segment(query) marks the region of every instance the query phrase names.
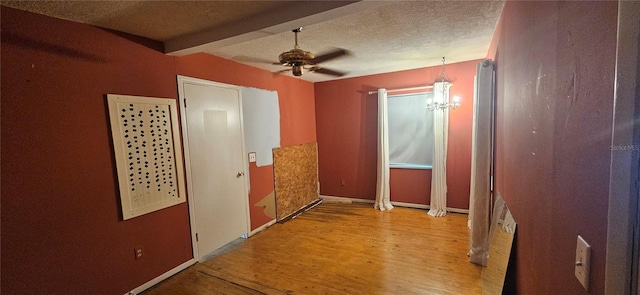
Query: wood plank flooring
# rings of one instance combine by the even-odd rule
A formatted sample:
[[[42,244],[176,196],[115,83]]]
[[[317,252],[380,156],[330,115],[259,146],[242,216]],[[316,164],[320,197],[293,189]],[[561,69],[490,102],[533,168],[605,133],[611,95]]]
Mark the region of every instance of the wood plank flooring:
[[[481,294],[481,267],[468,262],[467,252],[468,244],[467,215],[453,213],[441,218],[430,217],[425,210],[395,207],[391,212],[383,212],[373,209],[371,204],[332,203],[325,201],[314,208],[283,224],[277,224],[245,240],[238,240],[218,251],[209,260],[194,265],[146,291],[145,295],[166,294],[186,295],[192,294],[368,294]]]

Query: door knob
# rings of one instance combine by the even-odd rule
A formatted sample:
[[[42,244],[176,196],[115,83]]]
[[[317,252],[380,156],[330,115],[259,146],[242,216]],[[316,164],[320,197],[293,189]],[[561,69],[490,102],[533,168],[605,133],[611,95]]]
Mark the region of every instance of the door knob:
[[[237,176],[238,178],[242,176],[244,176],[244,172],[240,171],[241,172],[237,172],[236,178]]]

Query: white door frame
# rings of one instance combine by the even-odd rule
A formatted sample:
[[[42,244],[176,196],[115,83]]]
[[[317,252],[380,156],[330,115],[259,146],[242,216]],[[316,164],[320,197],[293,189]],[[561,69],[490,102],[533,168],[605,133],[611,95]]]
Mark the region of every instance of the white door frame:
[[[638,109],[637,79],[640,79],[638,47],[638,37],[640,33],[640,3],[633,1],[619,1],[618,7],[617,45],[614,90],[614,104],[610,175],[605,280],[605,294],[612,295],[629,295],[638,293],[638,272],[640,241],[638,226],[639,194],[637,185],[640,181],[640,172],[637,166],[640,143],[638,135],[634,134],[635,120],[640,114],[636,113]]]
[[[244,137],[244,129],[242,105],[242,94],[241,87],[234,85],[210,81],[201,79],[179,75],[177,76],[181,124],[183,140],[184,157],[186,173],[187,195],[187,201],[189,209],[193,255],[193,259],[197,261],[200,257],[196,237],[196,229],[195,204],[191,200],[190,193],[194,191],[193,187],[191,169],[191,160],[189,150],[189,142],[186,118],[185,98],[184,89],[184,83],[188,83],[208,86],[212,86],[237,90],[239,94],[239,117],[241,133],[241,138],[242,154],[246,156]],[[248,196],[249,188],[248,177],[243,177],[244,181],[244,193],[245,207],[247,219],[247,226],[244,237],[248,236],[251,228]],[[243,162],[243,169],[248,175],[249,167],[246,158]]]

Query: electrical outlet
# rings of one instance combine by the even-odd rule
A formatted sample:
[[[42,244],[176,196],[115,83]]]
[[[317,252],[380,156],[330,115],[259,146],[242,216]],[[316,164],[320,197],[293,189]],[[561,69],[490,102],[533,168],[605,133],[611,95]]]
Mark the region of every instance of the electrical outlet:
[[[576,251],[575,268],[575,275],[578,280],[588,292],[589,289],[590,262],[590,251],[591,249],[588,243],[578,234],[577,241]]]
[[[134,251],[135,257],[134,255],[135,259],[135,260],[139,260],[143,258],[143,250],[140,246],[139,248],[135,248]]]
[[[340,185],[343,186],[347,185],[346,184],[346,183],[345,179],[341,179],[340,181]]]
[[[256,153],[254,152],[250,153],[249,154],[249,162],[251,163],[256,162]]]

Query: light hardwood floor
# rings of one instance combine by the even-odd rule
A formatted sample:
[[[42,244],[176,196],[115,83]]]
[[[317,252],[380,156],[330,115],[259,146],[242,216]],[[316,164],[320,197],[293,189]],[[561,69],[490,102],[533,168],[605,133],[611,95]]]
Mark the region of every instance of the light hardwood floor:
[[[356,204],[324,202],[284,224],[276,224],[246,240],[239,240],[223,248],[205,262],[196,264],[146,291],[144,295],[167,294],[378,294],[481,294],[481,267],[469,263],[466,255],[468,247],[467,215],[451,213],[441,218],[430,217],[425,210],[395,207],[391,212],[383,212],[373,209],[371,204]]]

